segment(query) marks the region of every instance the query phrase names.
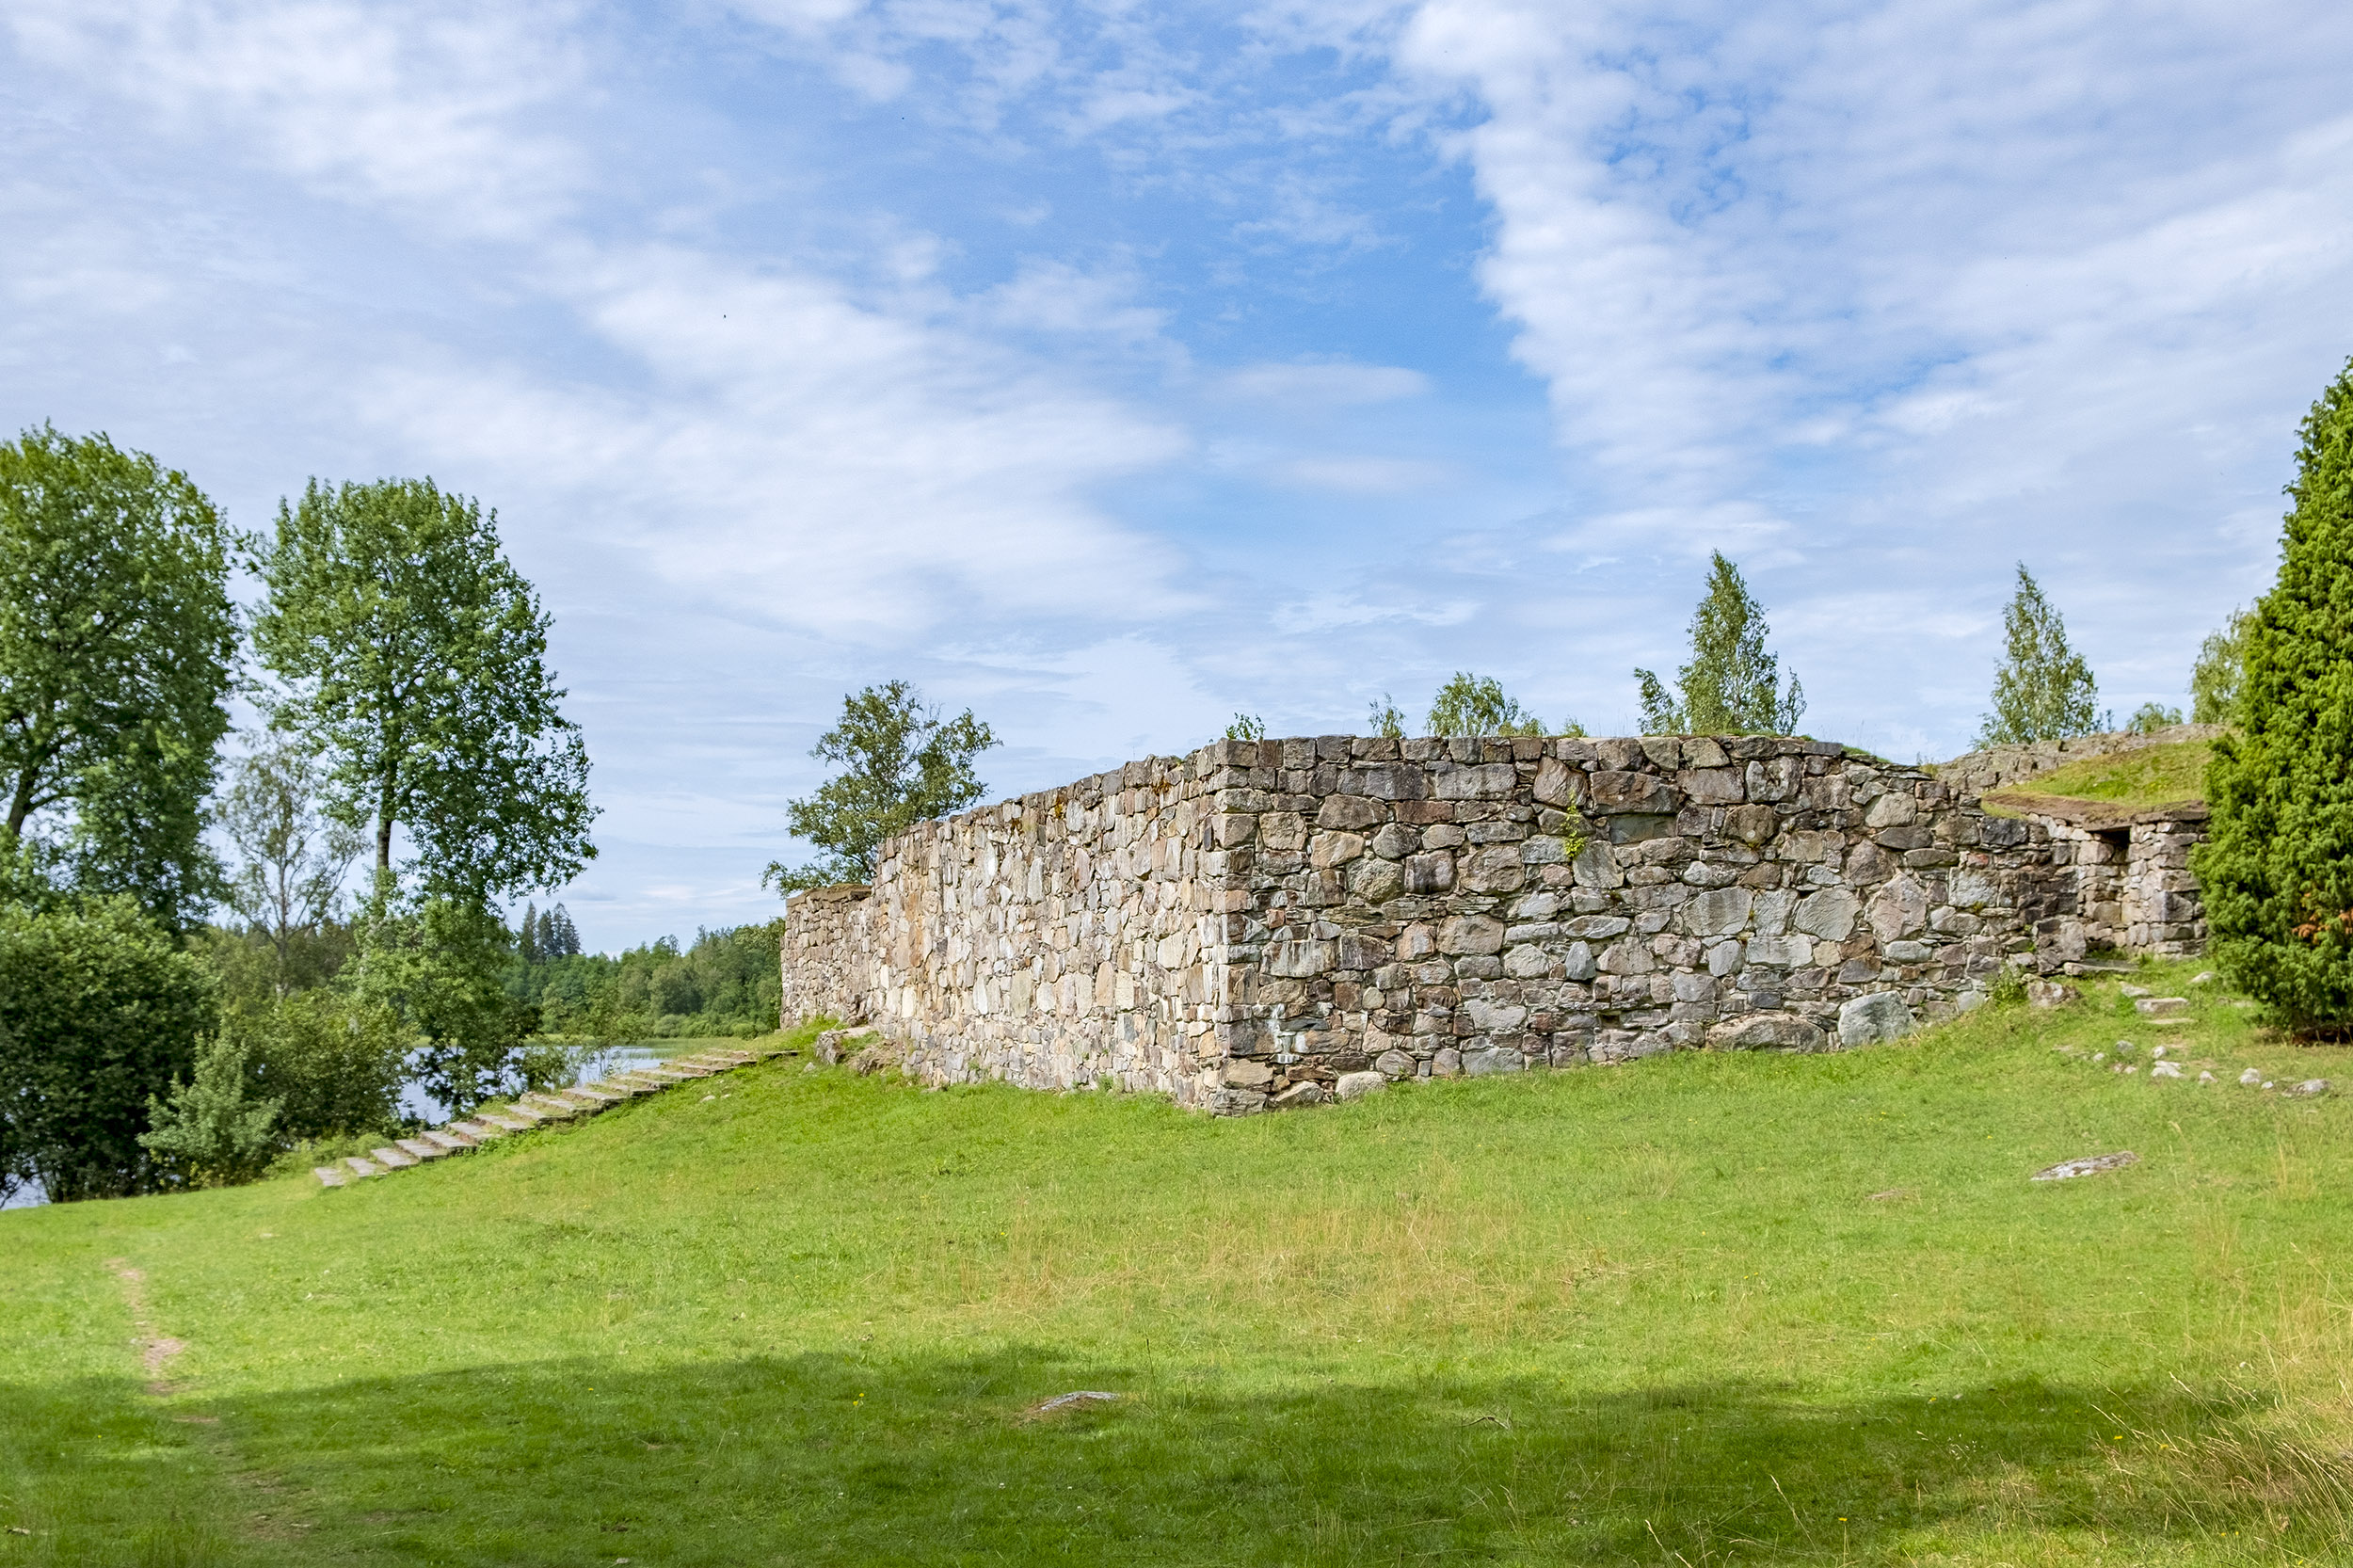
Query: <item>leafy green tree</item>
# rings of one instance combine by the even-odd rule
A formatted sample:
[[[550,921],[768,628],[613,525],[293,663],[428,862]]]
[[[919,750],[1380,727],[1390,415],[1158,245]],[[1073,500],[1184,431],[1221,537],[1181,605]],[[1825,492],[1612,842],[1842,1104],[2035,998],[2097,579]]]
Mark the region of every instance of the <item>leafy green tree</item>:
[[[2126,726],[2128,732],[2146,734],[2184,723],[2182,711],[2152,701],[2145,703],[2133,713]]]
[[[2203,638],[2193,669],[2190,684],[2192,702],[2191,722],[2199,724],[2233,724],[2243,680],[2246,637],[2251,616],[2245,609],[2234,609],[2222,627]]]
[[[1737,567],[1720,552],[1713,552],[1706,592],[1696,608],[1689,631],[1692,660],[1676,671],[1679,700],[1652,670],[1635,669],[1645,734],[1793,734],[1806,705],[1801,682],[1792,674],[1785,689],[1780,686],[1777,656],[1767,650],[1768,622]]]
[[[954,812],[980,800],[986,791],[972,763],[978,753],[999,744],[989,728],[968,710],[951,721],[942,719],[937,709],[924,707],[916,689],[906,680],[894,680],[845,696],[841,719],[820,741],[810,755],[844,769],[811,796],[788,803],[792,830],[824,852],[824,859],[795,871],[773,861],[763,877],[787,893],[809,887],[872,882],[879,844],[922,821]]]
[[[2244,664],[2234,714],[2237,729],[2217,738],[2205,779],[2212,837],[2192,853],[2209,922],[2211,956],[2233,982],[2298,1029],[2342,1029],[2353,1023],[2353,361],[2321,394],[2303,424],[2277,582],[2238,627]]]
[[[2100,727],[2096,682],[2085,659],[2069,646],[2062,617],[2021,561],[2017,567],[2017,589],[2004,615],[2007,656],[1996,675],[1992,696],[1993,710],[1983,717],[1977,744],[1980,747],[2025,744],[2094,732]]]
[[[1368,734],[1391,739],[1404,738],[1404,716],[1390,696],[1385,693],[1379,698],[1369,703]]]
[[[1263,720],[1253,714],[1237,712],[1224,732],[1224,739],[1238,741],[1256,741],[1265,739],[1267,731]]]
[[[202,841],[202,803],[212,785],[236,648],[237,619],[226,588],[231,537],[213,505],[182,472],[164,470],[148,455],[120,451],[103,435],[71,439],[45,425],[0,447],[0,788],[7,795],[4,852],[85,893],[127,893],[170,929],[182,930],[216,889],[217,867]]]
[[[214,983],[198,958],[162,930],[126,895],[67,908],[0,907],[0,1191],[37,1181],[54,1202],[151,1192],[168,1176],[138,1137],[149,1129],[148,1101],[193,1073],[200,1044],[216,1026]]]
[[[248,1067],[248,1049],[243,1041],[223,1037],[207,1043],[200,1053],[191,1080],[174,1083],[168,1100],[151,1095],[148,1103],[151,1129],[137,1138],[161,1169],[191,1186],[220,1186],[253,1180],[264,1172],[279,1145],[277,1126],[281,1101],[254,1096]]]
[[[274,537],[258,550],[253,564],[266,593],[252,632],[261,662],[284,683],[267,701],[271,723],[325,763],[320,781],[329,816],[349,826],[372,830],[378,879],[392,872],[396,827],[407,830],[424,886],[434,895],[479,901],[568,881],[593,855],[586,752],[545,660],[549,620],[527,582],[502,554],[494,518],[468,497],[442,494],[429,479],[307,487],[298,506],[281,503]]]
[[[254,1095],[275,1099],[280,1108],[276,1126],[281,1141],[334,1138],[388,1129],[398,1120],[398,1102],[410,1040],[394,1011],[335,986],[290,994],[260,1007],[232,1009],[224,1016],[222,1036],[247,1050]]]
[[[231,765],[229,785],[216,807],[216,819],[240,859],[228,883],[227,903],[270,946],[273,990],[281,997],[299,985],[323,981],[321,957],[344,893],[344,884],[365,841],[357,829],[321,815],[315,807],[320,782],[314,760],[303,748],[281,738],[265,738],[257,749]]]
[[[1441,737],[1540,736],[1547,732],[1542,720],[1506,695],[1497,680],[1458,671],[1435,693],[1427,720],[1429,735]]]
[[[452,1112],[462,1113],[501,1094],[542,1086],[525,1068],[522,1048],[540,1025],[537,1010],[509,997],[502,982],[511,952],[511,936],[496,917],[470,899],[428,895],[398,902],[378,898],[361,914],[360,952],[346,974],[354,996],[396,1016],[419,1042],[409,1059],[410,1079]]]

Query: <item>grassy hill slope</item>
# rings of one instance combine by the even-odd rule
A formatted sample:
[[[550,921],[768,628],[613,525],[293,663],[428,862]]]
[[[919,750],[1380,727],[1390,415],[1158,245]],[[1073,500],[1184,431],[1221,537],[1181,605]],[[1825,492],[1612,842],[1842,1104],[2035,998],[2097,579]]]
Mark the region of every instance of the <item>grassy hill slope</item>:
[[[2353,1224],[2353,1103],[2286,1098],[2231,1081],[2250,1062],[2284,1081],[2330,1071],[2326,1056],[2258,1039],[2241,1011],[2172,968],[2144,981],[2201,999],[2187,1027],[2157,1032],[2107,985],[2058,1015],[1996,1008],[1902,1044],[1830,1057],[1685,1055],[1617,1068],[1409,1087],[1331,1111],[1215,1122],[1141,1097],[918,1088],[783,1061],[439,1165],[331,1192],[307,1183],[0,1214],[0,1562],[456,1564],[1640,1562],[2265,1563],[2353,1554],[2353,1336],[2338,1265]],[[2041,1165],[2126,1147],[2143,1163],[2109,1176],[2029,1185]],[[2224,1081],[2150,1080],[2145,1048],[2169,1037]],[[1035,1402],[1076,1389],[1126,1396],[1031,1419]],[[2142,1049],[2132,1077],[2087,1059],[2122,1037]],[[180,1339],[149,1392],[140,1344]]]
[[[2048,796],[2102,802],[2130,811],[2204,799],[2204,772],[2212,748],[2208,742],[2195,741],[2146,748],[2071,764],[2009,786],[2001,794],[2011,801],[2023,796]]]

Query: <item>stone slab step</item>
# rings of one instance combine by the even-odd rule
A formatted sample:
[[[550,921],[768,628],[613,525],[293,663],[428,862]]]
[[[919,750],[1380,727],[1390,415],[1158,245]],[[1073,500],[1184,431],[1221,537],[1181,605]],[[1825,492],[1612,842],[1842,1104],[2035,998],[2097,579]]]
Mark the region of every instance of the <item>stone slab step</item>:
[[[313,1174],[325,1188],[339,1188],[346,1185],[347,1178],[344,1171],[334,1166],[314,1167]]]
[[[429,1160],[445,1157],[451,1150],[440,1145],[419,1138],[394,1140],[397,1147],[419,1160]],[[377,1151],[379,1159],[383,1151]]]
[[[417,1158],[399,1147],[378,1147],[372,1151],[372,1157],[379,1164],[391,1171],[408,1168],[420,1162]]]
[[[559,1096],[582,1105],[584,1109],[599,1110],[620,1102],[623,1096],[588,1086],[572,1086],[557,1092]]]
[[[472,1120],[449,1123],[444,1130],[464,1136],[478,1143],[504,1136],[508,1130],[490,1124],[486,1120]]]
[[[344,1163],[357,1176],[362,1177],[373,1176],[383,1173],[379,1167],[367,1159],[360,1157],[345,1157]]]
[[[659,1092],[663,1086],[656,1082],[640,1080],[633,1075],[620,1075],[600,1080],[597,1087],[624,1096],[637,1096]]]
[[[418,1141],[436,1146],[448,1154],[470,1149],[474,1146],[473,1141],[447,1128],[424,1131]]]
[[[543,1119],[561,1119],[572,1117],[580,1112],[581,1107],[568,1102],[541,1096],[533,1096],[524,1100],[518,1101],[515,1109],[519,1112],[526,1112]]]
[[[505,1132],[519,1132],[527,1130],[537,1123],[538,1118],[513,1109],[497,1112],[477,1112],[475,1119]]]

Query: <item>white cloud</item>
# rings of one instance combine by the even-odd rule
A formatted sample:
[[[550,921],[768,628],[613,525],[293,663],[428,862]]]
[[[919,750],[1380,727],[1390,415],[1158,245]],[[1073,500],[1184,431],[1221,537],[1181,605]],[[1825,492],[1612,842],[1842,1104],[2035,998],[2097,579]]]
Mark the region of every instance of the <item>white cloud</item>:
[[[77,74],[136,100],[179,136],[225,126],[270,164],[320,191],[361,200],[383,200],[460,231],[504,236],[527,232],[570,205],[589,168],[571,143],[535,123],[544,112],[584,92],[583,57],[571,40],[580,8],[554,0],[487,9],[474,5],[414,4],[397,8],[333,0],[20,0],[7,13],[21,47],[50,69]]]

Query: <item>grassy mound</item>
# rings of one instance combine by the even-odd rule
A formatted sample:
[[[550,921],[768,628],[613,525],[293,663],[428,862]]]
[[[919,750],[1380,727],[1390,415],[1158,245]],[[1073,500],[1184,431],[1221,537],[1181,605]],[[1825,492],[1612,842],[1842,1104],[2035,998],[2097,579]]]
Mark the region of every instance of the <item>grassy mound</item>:
[[[1141,1097],[919,1088],[786,1061],[340,1192],[294,1180],[221,1192],[0,1213],[0,1562],[468,1564],[1643,1562],[2267,1563],[2353,1553],[2353,1329],[2333,1268],[2353,1213],[2353,1104],[2239,1087],[2249,1063],[2282,1083],[2329,1071],[2329,1054],[2278,1045],[2176,966],[2139,978],[2199,999],[2187,1024],[2159,1032],[2109,984],[2057,1014],[1993,1008],[1904,1043],[1833,1057],[1684,1055],[1615,1068],[1401,1088],[1332,1111],[1215,1122]],[[2142,1162],[2120,1173],[2042,1185],[2025,1177],[2058,1160],[2127,1148]],[[2163,1039],[2218,1079],[2151,1080],[2147,1048]],[[2089,1058],[2135,1041],[2134,1075]],[[1081,1389],[1122,1396],[1032,1412]]]
[[[2024,781],[2003,792],[2009,796],[2043,796],[2101,802],[2130,810],[2203,800],[2203,776],[2211,746],[2207,741],[2195,741],[2157,746],[2076,762]]]

